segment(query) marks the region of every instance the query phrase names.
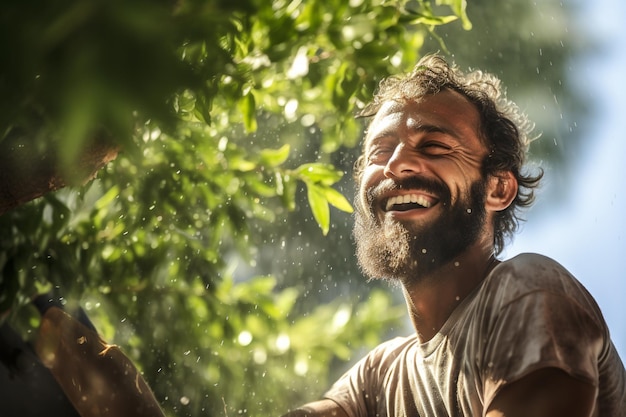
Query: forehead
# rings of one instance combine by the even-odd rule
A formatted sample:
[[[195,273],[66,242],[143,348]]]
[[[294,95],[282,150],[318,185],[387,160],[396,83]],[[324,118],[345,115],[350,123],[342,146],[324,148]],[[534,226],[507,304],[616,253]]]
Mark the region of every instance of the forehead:
[[[384,102],[370,124],[366,137],[366,145],[371,139],[385,135],[397,135],[400,129],[407,129],[412,132],[423,128],[437,128],[463,141],[477,141],[476,145],[481,144],[480,135],[480,116],[477,109],[469,100],[459,93],[449,90],[444,90],[436,94],[423,97],[418,100],[391,100]]]

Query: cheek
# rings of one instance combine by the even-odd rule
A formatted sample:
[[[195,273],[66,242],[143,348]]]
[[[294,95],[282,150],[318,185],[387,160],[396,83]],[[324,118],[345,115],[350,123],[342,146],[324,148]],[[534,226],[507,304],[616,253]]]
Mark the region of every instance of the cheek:
[[[367,191],[378,184],[383,178],[382,171],[381,167],[371,166],[367,166],[363,171],[360,182],[358,185],[358,202],[367,213],[369,210],[369,203],[367,197]]]
[[[476,178],[467,176],[460,180],[447,184],[450,194],[451,201],[449,202],[453,205],[458,204],[460,201],[464,204],[469,202],[470,198],[472,184],[480,178],[476,177]]]
[[[464,161],[454,161],[448,168],[447,173],[449,174],[447,178],[447,184],[452,194],[452,201],[466,197],[470,191],[472,185],[477,181],[482,180],[481,166],[480,162],[477,160],[472,162]]]
[[[455,158],[451,158],[448,162],[447,169],[452,172],[453,171],[458,175],[470,178],[474,178],[481,175],[482,162],[482,158],[472,155],[462,154]]]

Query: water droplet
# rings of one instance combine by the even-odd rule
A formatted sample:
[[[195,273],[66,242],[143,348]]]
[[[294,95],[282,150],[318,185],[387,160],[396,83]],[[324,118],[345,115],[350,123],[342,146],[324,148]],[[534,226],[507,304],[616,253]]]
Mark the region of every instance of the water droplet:
[[[245,346],[249,345],[252,341],[253,337],[251,333],[245,330],[240,333],[238,337],[238,341],[240,345]]]
[[[290,345],[290,339],[288,335],[283,333],[283,334],[279,335],[277,339],[276,340],[276,347],[281,353],[285,352],[289,349]]]

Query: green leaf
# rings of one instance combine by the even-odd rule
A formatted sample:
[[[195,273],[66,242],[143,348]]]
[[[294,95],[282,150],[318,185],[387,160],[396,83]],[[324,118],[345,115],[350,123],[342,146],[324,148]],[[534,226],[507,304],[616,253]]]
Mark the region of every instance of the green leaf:
[[[347,199],[341,193],[334,189],[330,187],[320,187],[324,194],[324,195],[328,202],[330,204],[338,209],[348,213],[352,213],[353,209],[351,205]]]
[[[441,16],[437,16],[421,15],[417,17],[412,19],[408,22],[412,24],[437,25],[441,25],[449,23],[459,19],[459,17],[455,15]]]
[[[295,172],[303,181],[308,182],[319,183],[330,186],[340,180],[343,176],[343,172],[336,170],[331,164],[315,163],[307,163],[296,168]]]
[[[243,158],[242,156],[237,155],[235,156],[231,156],[228,160],[229,169],[231,169],[235,171],[248,172],[256,169],[259,166],[255,163],[250,161]]]
[[[239,108],[242,114],[244,125],[246,132],[251,133],[257,131],[256,109],[256,105],[254,96],[250,90],[240,101],[239,104]]]
[[[260,154],[261,158],[261,162],[265,165],[269,165],[271,167],[276,167],[282,164],[286,161],[289,156],[290,148],[290,144],[286,144],[278,149],[263,149]]]
[[[314,218],[322,230],[323,235],[327,235],[330,225],[330,212],[327,200],[324,191],[320,187],[313,184],[307,184],[307,196]]]
[[[466,0],[437,0],[437,4],[450,6],[456,15],[461,19],[462,23],[463,29],[468,30],[472,30],[472,24],[467,15],[466,10],[467,3]]]
[[[119,193],[119,188],[116,184],[108,190],[95,204],[95,209],[100,210],[108,206],[118,197]]]
[[[177,96],[176,95],[176,100],[174,104],[176,110],[182,113],[189,113],[194,111],[196,102],[196,98],[194,94],[187,90]]]

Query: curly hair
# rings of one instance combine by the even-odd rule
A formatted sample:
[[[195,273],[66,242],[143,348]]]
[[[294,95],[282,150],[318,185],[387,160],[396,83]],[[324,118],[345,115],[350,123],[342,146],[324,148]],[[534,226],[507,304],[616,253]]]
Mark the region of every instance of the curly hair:
[[[534,202],[535,192],[543,175],[542,169],[535,175],[524,171],[529,144],[538,136],[531,137],[534,126],[516,104],[506,98],[499,79],[494,75],[480,71],[464,73],[438,55],[427,55],[419,61],[412,72],[404,76],[394,76],[382,80],[372,101],[359,112],[357,117],[373,117],[385,102],[392,100],[414,101],[426,96],[433,95],[445,89],[456,91],[466,97],[478,110],[480,117],[479,133],[489,152],[482,164],[482,173],[484,178],[509,170],[518,182],[518,193],[509,207],[497,213],[494,220],[494,247],[497,255],[503,250],[506,242],[517,231],[521,220],[521,210],[530,206]],[[355,164],[354,175],[358,185],[362,176],[365,161],[363,153]]]

